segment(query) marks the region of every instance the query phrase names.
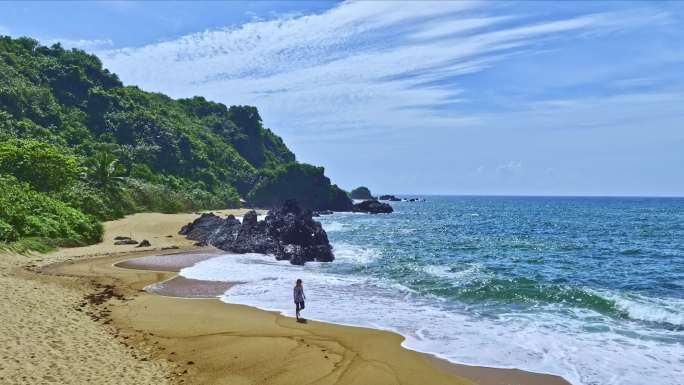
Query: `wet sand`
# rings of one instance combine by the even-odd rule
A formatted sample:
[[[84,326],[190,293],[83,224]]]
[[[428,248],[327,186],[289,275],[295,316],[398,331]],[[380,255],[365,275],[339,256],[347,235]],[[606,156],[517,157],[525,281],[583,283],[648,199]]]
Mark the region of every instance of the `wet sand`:
[[[205,252],[181,253],[177,253],[165,255],[151,255],[128,259],[115,264],[118,267],[141,270],[149,270],[173,272],[178,272],[183,268],[190,267],[202,261],[221,255],[226,253],[216,250],[209,250]]]
[[[223,294],[227,290],[232,287],[235,283],[226,282],[204,281],[200,280],[188,279],[181,276],[177,276],[162,282],[152,284],[145,287],[145,291],[156,294],[170,297],[189,298],[215,298]]]
[[[543,385],[564,384],[563,380],[552,376],[531,373],[515,369],[499,369],[455,364],[432,356],[426,355],[434,361],[435,366],[455,375],[460,378],[471,380],[478,384],[487,385],[505,385],[514,384]],[[207,281],[188,279],[180,276],[176,276],[168,280],[147,286],[145,291],[168,296],[190,298],[210,298],[219,296],[236,283]],[[177,272],[182,268],[189,267],[199,262],[221,255],[226,255],[221,252],[191,253],[162,256],[149,256],[132,259],[115,264],[119,267],[146,270]]]

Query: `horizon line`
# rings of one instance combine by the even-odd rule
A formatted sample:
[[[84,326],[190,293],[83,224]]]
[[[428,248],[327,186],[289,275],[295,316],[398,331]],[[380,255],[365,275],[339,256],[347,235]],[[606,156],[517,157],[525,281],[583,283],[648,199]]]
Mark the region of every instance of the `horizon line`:
[[[402,195],[413,197],[427,196],[446,197],[517,197],[522,198],[526,197],[531,198],[654,198],[677,199],[684,199],[684,195],[599,195],[563,194],[552,195],[536,194],[482,194],[474,193],[472,194],[466,193],[446,194],[438,193],[382,193],[378,194],[372,194],[376,196],[385,195],[394,195],[398,197]]]

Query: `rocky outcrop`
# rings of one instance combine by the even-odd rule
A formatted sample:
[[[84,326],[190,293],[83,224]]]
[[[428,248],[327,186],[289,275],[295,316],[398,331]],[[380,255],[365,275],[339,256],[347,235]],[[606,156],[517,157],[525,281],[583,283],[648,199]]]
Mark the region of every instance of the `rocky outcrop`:
[[[393,212],[393,208],[389,204],[381,202],[372,198],[371,200],[366,200],[362,202],[358,203],[354,205],[354,211],[358,212],[362,212],[374,214],[383,213],[389,213]]]
[[[257,213],[253,210],[246,213],[243,218],[242,223],[232,216],[221,218],[212,214],[204,214],[191,223],[182,228],[180,233],[203,244],[209,244],[223,250],[238,253],[251,253],[272,254],[279,260],[287,260],[293,264],[302,265],[309,261],[331,262],[335,259],[326,233],[319,222],[313,220],[311,211],[301,209],[295,201],[287,201],[280,207],[269,211],[265,219],[260,222],[257,217]]]
[[[364,186],[360,186],[350,192],[350,197],[353,199],[362,200],[373,199],[373,198],[370,191],[367,187]]]
[[[267,230],[265,221],[258,221],[256,212],[253,209],[244,215],[242,223],[232,243],[226,243],[220,247],[223,250],[239,253],[250,253],[273,254],[277,257],[278,247],[278,243],[276,239],[272,238]]]
[[[215,233],[223,224],[225,220],[221,218],[213,213],[203,213],[200,217],[182,227],[179,233],[181,235],[185,235],[188,239],[206,243],[211,235]]]
[[[393,195],[381,195],[379,198],[379,200],[386,201],[401,201],[401,199]]]
[[[218,229],[203,243],[207,244],[211,244],[221,249],[227,249],[235,240],[242,224],[234,215],[228,215]]]

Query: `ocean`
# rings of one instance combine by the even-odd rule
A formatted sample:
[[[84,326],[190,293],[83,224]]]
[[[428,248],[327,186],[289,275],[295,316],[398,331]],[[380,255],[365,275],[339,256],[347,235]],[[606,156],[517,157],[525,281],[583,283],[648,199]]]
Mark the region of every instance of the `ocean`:
[[[527,370],[560,375],[573,384],[684,385],[684,199],[666,198],[530,197],[426,197],[427,202],[391,202],[396,212],[386,215],[342,213],[319,217],[334,247],[336,259],[333,263],[309,263],[304,267],[276,261],[272,257],[254,254],[228,255],[207,260],[180,271],[187,278],[242,282],[220,297],[225,302],[249,305],[293,315],[292,288],[295,278],[303,279],[308,304],[302,314],[306,318],[396,331],[406,338],[403,346],[460,363]]]

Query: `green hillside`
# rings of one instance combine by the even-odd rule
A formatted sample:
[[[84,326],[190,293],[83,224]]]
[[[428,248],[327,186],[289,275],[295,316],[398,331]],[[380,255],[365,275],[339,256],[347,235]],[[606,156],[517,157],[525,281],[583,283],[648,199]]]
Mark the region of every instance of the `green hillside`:
[[[96,221],[118,218],[128,213],[143,211],[175,212],[240,206],[240,197],[259,205],[275,204],[287,198],[299,198],[303,205],[315,209],[348,209],[350,203],[341,197],[342,190],[331,184],[321,168],[297,163],[294,155],[279,137],[263,125],[257,108],[250,106],[227,106],[198,97],[175,100],[163,94],[144,91],[134,86],[124,86],[116,75],[103,68],[99,58],[79,50],[65,50],[61,46],[43,47],[31,38],[0,37],[0,193],[9,207],[0,207],[0,241],[7,243],[34,237],[49,239],[63,238],[82,243],[95,241],[100,227],[95,226],[85,235],[82,224],[90,218]],[[31,222],[19,220],[23,215],[11,206],[22,201],[25,209],[37,215]],[[51,210],[66,223],[54,223],[40,216]],[[32,206],[27,200],[41,201]],[[296,195],[314,191],[302,197]]]

